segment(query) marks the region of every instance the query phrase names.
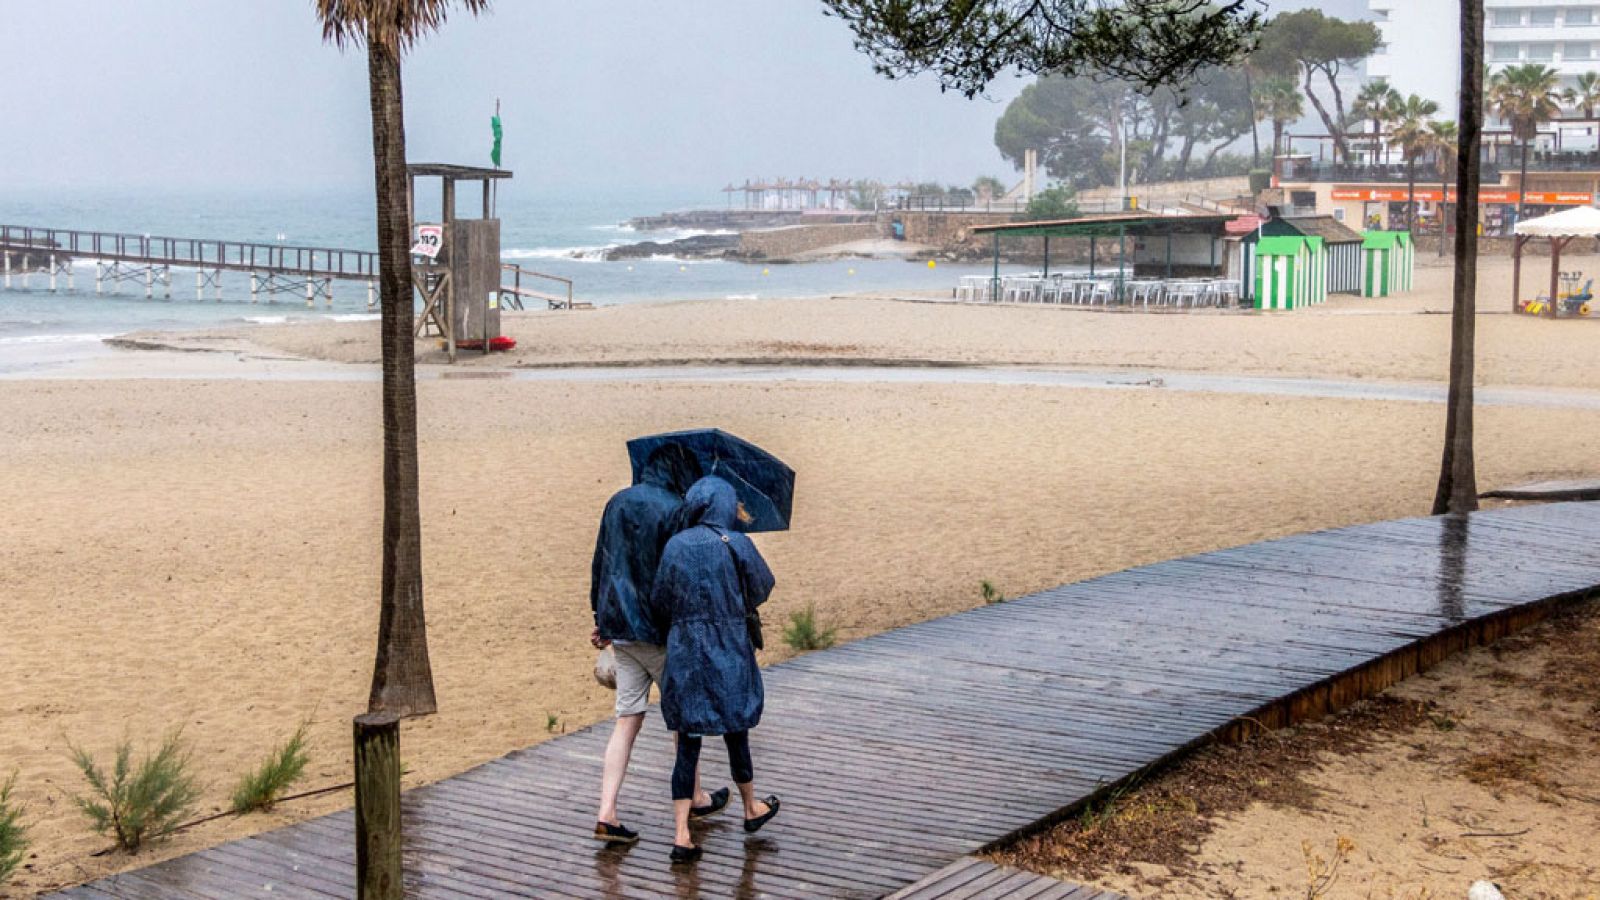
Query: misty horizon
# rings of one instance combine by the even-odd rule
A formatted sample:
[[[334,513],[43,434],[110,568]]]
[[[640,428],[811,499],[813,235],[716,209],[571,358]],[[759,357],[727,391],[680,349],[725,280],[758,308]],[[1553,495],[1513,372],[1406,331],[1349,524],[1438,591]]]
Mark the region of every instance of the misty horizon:
[[[504,165],[517,173],[518,192],[648,188],[709,193],[747,178],[792,177],[935,181],[964,185],[985,174],[1012,180],[1016,171],[993,146],[994,121],[1031,78],[1003,77],[980,99],[942,92],[933,77],[891,81],[874,73],[843,24],[822,14],[821,3],[714,0],[691,14],[635,2],[599,8],[500,3],[478,19],[460,13],[409,53],[404,69],[410,159],[488,165],[489,119],[499,98],[506,132]],[[3,108],[9,127],[0,132],[0,184],[17,194],[69,187],[182,190],[258,189],[357,190],[371,183],[365,52],[325,45],[311,3],[218,5],[192,2],[129,5],[87,0],[42,5],[0,0],[12,42],[0,63],[0,80],[29,88],[8,93]],[[1345,0],[1344,14],[1359,14],[1364,2]]]

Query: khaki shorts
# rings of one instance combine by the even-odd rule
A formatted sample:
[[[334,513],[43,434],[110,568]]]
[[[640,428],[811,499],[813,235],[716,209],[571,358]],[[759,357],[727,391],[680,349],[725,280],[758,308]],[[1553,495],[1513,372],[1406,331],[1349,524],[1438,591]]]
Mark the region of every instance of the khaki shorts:
[[[651,686],[660,681],[665,663],[666,652],[664,647],[648,643],[633,642],[621,645],[613,644],[616,660],[616,716],[640,715],[647,711]]]

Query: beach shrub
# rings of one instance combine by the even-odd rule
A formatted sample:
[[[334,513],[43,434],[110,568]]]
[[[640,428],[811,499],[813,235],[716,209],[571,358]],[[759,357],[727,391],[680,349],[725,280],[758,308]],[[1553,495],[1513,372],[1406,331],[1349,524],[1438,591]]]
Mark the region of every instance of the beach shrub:
[[[259,810],[269,811],[291,786],[303,778],[308,759],[305,745],[310,722],[306,720],[301,722],[293,734],[281,745],[274,749],[258,768],[242,776],[235,787],[232,797],[231,811],[240,815]]]
[[[155,753],[133,764],[131,742],[125,739],[117,747],[115,760],[109,775],[87,751],[78,747],[71,748],[74,761],[89,784],[91,794],[74,799],[98,833],[111,835],[119,849],[133,854],[146,842],[169,833],[191,812],[201,792],[192,771],[192,757],[179,728],[169,732]]]
[[[1005,602],[1008,598],[996,588],[994,584],[987,580],[980,581],[980,589],[982,597],[986,605],[991,605]]]
[[[1074,190],[1069,186],[1057,183],[1037,193],[1029,200],[1025,215],[1027,220],[1055,220],[1073,218],[1079,214]]]
[[[1248,174],[1249,184],[1249,188],[1253,196],[1259,194],[1271,186],[1271,171],[1263,169],[1252,169]]]
[[[547,732],[552,734],[565,731],[560,718],[557,714],[547,712],[546,727]]]
[[[13,773],[0,788],[0,884],[4,884],[21,863],[29,846],[25,827],[21,824],[22,807],[13,802],[12,795],[17,775]]]
[[[837,628],[820,629],[817,624],[814,606],[808,605],[805,609],[791,614],[789,625],[785,629],[783,635],[786,644],[792,649],[802,652],[825,649],[834,645]]]

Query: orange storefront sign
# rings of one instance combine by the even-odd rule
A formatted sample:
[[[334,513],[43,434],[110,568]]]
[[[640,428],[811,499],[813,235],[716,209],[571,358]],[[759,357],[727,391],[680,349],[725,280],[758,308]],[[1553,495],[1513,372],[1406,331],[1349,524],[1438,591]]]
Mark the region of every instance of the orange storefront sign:
[[[1377,188],[1335,188],[1331,192],[1332,200],[1356,201],[1405,202],[1409,199],[1407,189]],[[1545,192],[1529,191],[1526,196],[1526,203],[1541,205],[1588,205],[1593,203],[1594,195],[1589,192]],[[1513,204],[1519,201],[1517,191],[1490,188],[1479,190],[1479,204]],[[1419,202],[1438,202],[1441,196],[1439,188],[1425,188],[1418,186],[1414,198]],[[1448,202],[1455,202],[1456,195],[1453,187],[1448,193]]]

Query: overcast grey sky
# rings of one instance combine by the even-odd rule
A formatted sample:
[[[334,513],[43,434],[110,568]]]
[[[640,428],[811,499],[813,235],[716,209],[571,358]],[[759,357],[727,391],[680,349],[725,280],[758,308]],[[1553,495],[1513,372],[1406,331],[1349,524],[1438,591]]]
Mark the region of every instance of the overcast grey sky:
[[[412,159],[485,164],[493,101],[501,97],[506,131],[505,162],[529,186],[709,186],[761,175],[938,179],[966,184],[979,173],[1010,174],[991,143],[994,120],[1025,82],[1006,77],[988,100],[940,93],[932,80],[891,82],[873,74],[840,22],[823,17],[816,0],[608,0],[604,2],[500,0],[478,21],[459,15],[408,56],[405,70],[409,153]],[[323,45],[310,0],[0,0],[0,190],[66,185],[324,187],[365,185],[370,177],[370,147],[364,55]],[[1328,0],[1314,5],[1347,18],[1363,14],[1365,0]],[[1273,0],[1274,9],[1313,5],[1305,0]]]

